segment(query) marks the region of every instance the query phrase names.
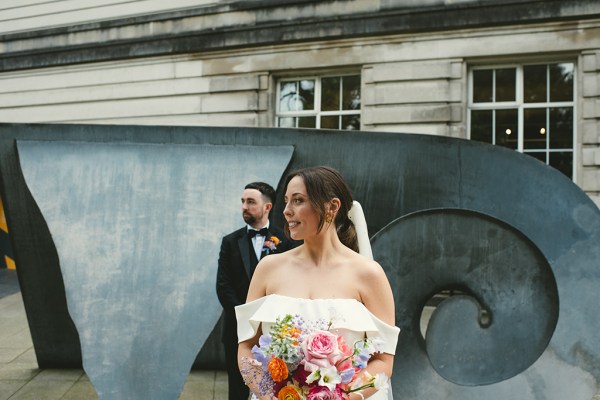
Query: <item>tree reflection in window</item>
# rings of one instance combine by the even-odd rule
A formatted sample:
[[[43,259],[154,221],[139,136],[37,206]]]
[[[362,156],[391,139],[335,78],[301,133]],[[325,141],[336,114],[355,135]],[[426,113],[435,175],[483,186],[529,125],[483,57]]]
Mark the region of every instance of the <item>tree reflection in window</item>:
[[[310,110],[314,109],[314,98],[315,80],[300,80],[302,81],[284,82],[281,83],[280,98],[280,109],[282,112],[291,111],[295,111]]]

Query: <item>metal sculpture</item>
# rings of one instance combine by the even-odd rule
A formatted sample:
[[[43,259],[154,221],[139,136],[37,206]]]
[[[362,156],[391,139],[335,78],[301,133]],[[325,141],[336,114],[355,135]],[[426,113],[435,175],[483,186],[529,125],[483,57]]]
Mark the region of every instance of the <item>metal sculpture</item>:
[[[18,160],[15,142],[28,140],[115,143],[276,146],[295,146],[288,170],[324,163],[340,170],[352,188],[355,199],[362,204],[373,239],[373,255],[386,269],[396,295],[397,323],[401,330],[393,380],[394,395],[406,399],[434,398],[459,399],[563,399],[588,400],[600,391],[600,349],[598,345],[600,322],[595,309],[600,302],[600,209],[570,180],[557,171],[532,158],[507,149],[464,140],[433,136],[370,132],[344,132],[286,129],[53,125],[0,125],[0,166],[8,223],[39,366],[80,366],[79,341],[67,312],[63,282],[54,245],[43,217],[25,186]],[[442,289],[457,289],[462,293],[441,303],[433,314],[425,337],[421,336],[417,320],[426,302]],[[282,187],[273,213],[275,224],[282,224]],[[206,264],[208,275],[217,267]],[[208,338],[203,348],[214,347]],[[424,250],[417,259],[415,249]]]
[[[216,265],[221,237],[240,223],[231,209],[238,206],[238,198],[245,183],[260,180],[277,183],[291,158],[292,147],[157,145],[122,143],[103,143],[18,141],[17,146],[25,181],[46,221],[58,253],[69,310],[80,337],[84,368],[101,399],[126,398],[166,399],[178,397],[194,360],[211,331],[204,328],[214,326],[221,314],[217,298],[206,294],[214,291],[215,277],[208,265]],[[248,169],[258,158],[264,168]]]

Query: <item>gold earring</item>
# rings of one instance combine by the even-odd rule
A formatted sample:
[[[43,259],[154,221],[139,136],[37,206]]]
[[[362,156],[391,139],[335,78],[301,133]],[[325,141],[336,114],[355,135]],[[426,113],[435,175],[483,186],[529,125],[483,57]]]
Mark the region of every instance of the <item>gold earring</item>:
[[[325,220],[325,221],[327,224],[331,224],[333,219],[331,215],[332,214],[327,214]]]

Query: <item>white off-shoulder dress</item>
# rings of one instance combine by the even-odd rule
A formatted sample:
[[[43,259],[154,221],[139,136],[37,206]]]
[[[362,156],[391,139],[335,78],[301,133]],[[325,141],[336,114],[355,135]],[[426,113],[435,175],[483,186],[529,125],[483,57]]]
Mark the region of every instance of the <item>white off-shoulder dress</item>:
[[[307,299],[284,296],[276,294],[271,294],[235,308],[238,325],[238,338],[240,343],[255,336],[260,325],[262,332],[268,332],[271,326],[277,318],[288,314],[301,316],[306,320],[315,320],[324,319],[332,323],[330,330],[335,334],[343,336],[347,344],[365,338],[379,338],[383,343],[383,352],[394,355],[400,330],[397,326],[391,326],[381,320],[374,315],[361,303],[354,299]],[[377,393],[370,397],[371,400],[392,400],[391,385],[387,397],[382,393]]]

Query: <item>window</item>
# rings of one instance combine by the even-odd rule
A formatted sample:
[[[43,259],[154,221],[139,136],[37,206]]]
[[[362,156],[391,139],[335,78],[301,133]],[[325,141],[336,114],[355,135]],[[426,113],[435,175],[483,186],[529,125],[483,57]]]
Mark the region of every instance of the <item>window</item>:
[[[346,75],[342,76],[312,77],[297,79],[286,79],[278,81],[277,90],[277,105],[276,126],[281,127],[288,127],[356,130],[360,129],[361,84],[359,75]]]
[[[470,139],[499,145],[522,152],[538,159],[556,168],[573,179],[574,130],[574,64],[569,62],[564,63],[523,65],[491,68],[473,68],[469,75],[471,89],[469,98],[470,124]]]

